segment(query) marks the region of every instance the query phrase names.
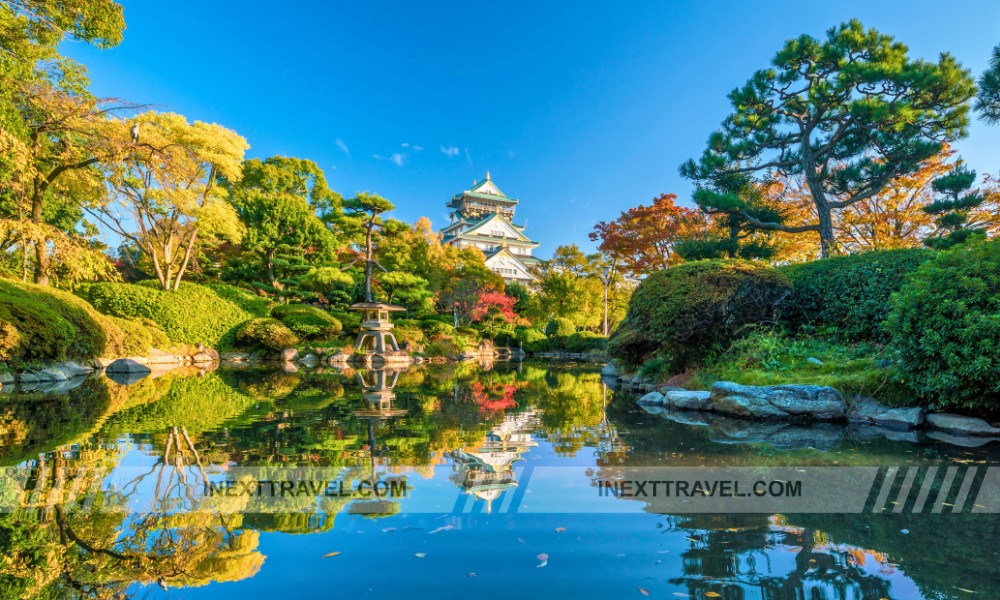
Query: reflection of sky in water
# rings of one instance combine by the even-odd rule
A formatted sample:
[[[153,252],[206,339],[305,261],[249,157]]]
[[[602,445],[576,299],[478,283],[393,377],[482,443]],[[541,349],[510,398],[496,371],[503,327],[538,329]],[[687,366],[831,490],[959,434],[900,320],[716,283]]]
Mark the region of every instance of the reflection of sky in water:
[[[207,429],[194,436],[207,464],[220,457],[233,468],[264,458],[279,468],[305,456],[318,456],[317,466],[343,457],[338,451],[323,455],[326,437],[337,431],[354,457],[328,468],[354,482],[369,476],[372,463],[379,478],[406,475],[408,494],[396,499],[399,514],[372,516],[350,514],[350,503],[304,502],[301,509],[327,516],[320,531],[285,532],[263,527],[256,549],[265,559],[255,576],[221,584],[163,590],[154,583],[131,586],[131,591],[156,597],[346,597],[510,598],[572,595],[590,597],[669,597],[715,598],[704,593],[718,593],[727,600],[845,600],[930,598],[925,585],[944,598],[965,597],[956,584],[974,589],[994,580],[996,562],[990,534],[959,544],[981,550],[982,563],[954,567],[980,570],[973,579],[939,579],[921,554],[955,551],[945,546],[960,531],[929,515],[845,515],[831,521],[804,516],[651,514],[643,501],[599,496],[594,477],[615,465],[840,464],[897,464],[906,460],[936,464],[945,459],[978,460],[993,456],[992,450],[972,451],[885,441],[842,444],[830,453],[713,443],[696,427],[685,427],[636,410],[631,399],[607,397],[593,369],[564,370],[526,381],[500,367],[493,376],[518,380],[515,409],[485,411],[473,404],[445,419],[462,397],[475,399],[484,392],[468,391],[475,376],[432,390],[401,378],[393,406],[408,412],[373,424],[353,413],[362,405],[360,392],[344,379],[345,394],[320,404],[289,409],[258,404],[253,416]],[[117,488],[135,481],[130,508],[149,507],[157,484],[155,473],[135,480],[137,474],[155,472],[163,444],[155,430],[101,441],[106,449],[117,440],[117,468],[103,479],[103,486]],[[396,451],[428,432],[441,438],[467,441],[433,448],[424,464]],[[227,467],[205,465],[211,481],[223,481]],[[297,388],[307,400],[318,395],[306,379]],[[999,529],[993,515],[979,517],[987,532]],[[243,528],[271,521],[246,519]],[[193,469],[185,471],[190,481],[200,481]],[[912,528],[914,538],[899,532]]]

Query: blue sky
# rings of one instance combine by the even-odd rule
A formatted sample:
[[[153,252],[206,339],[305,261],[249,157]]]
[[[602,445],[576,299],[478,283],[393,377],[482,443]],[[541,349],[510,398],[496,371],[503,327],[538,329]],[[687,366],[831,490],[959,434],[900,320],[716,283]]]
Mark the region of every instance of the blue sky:
[[[707,136],[727,114],[726,94],[767,63],[784,40],[806,32],[817,36],[841,21],[856,17],[910,45],[912,55],[933,59],[948,50],[978,76],[1000,38],[1000,3],[993,0],[949,2],[843,1],[830,3],[706,1],[532,2],[264,2],[227,0],[154,2],[123,0],[127,27],[122,45],[102,52],[73,42],[64,51],[89,67],[95,94],[127,99],[230,127],[249,139],[251,157],[285,155],[313,159],[325,170],[331,186],[345,196],[368,189],[396,203],[395,217],[411,221],[426,215],[439,227],[446,222],[445,202],[489,170],[502,191],[520,199],[517,218],[542,245],[537,254],[546,258],[557,245],[574,242],[590,250],[587,234],[597,222],[664,192],[674,192],[687,203],[692,186],[678,175],[678,164],[700,153]],[[979,172],[1000,172],[1000,128],[976,124],[957,150]]]

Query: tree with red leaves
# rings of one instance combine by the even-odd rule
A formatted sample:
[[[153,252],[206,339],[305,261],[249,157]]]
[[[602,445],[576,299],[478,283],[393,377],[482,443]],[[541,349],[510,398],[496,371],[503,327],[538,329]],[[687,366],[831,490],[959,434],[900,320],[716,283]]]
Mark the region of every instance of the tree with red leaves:
[[[482,332],[492,339],[502,330],[504,325],[517,323],[519,319],[513,308],[518,299],[498,291],[485,291],[480,294],[476,303],[471,312],[471,318],[473,322],[482,323]]]
[[[634,277],[640,277],[652,272],[665,269],[676,261],[673,252],[674,245],[682,239],[696,237],[708,227],[706,216],[696,209],[679,206],[675,203],[677,196],[673,194],[661,194],[648,206],[640,205],[624,211],[616,220],[609,222],[599,222],[589,236],[592,241],[600,241],[599,249],[619,264],[623,272]]]

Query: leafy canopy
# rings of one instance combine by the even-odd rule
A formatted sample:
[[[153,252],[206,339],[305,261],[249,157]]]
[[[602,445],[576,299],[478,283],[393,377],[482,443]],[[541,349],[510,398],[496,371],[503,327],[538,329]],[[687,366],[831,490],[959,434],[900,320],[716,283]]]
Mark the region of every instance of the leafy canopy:
[[[968,123],[968,101],[976,91],[972,76],[946,52],[935,62],[909,58],[907,46],[854,20],[830,29],[823,40],[806,35],[788,41],[774,57],[771,68],[759,70],[744,85],[728,94],[733,111],[724,121],[721,129],[712,134],[701,158],[684,163],[680,173],[716,194],[704,197],[702,204],[740,215],[756,227],[797,233],[818,232],[824,257],[836,251],[832,212],[877,195],[893,178],[918,170],[920,163],[939,152],[943,144],[965,136]],[[776,172],[804,175],[818,216],[815,221],[794,227],[753,217],[744,200],[732,194],[754,179],[766,180]]]

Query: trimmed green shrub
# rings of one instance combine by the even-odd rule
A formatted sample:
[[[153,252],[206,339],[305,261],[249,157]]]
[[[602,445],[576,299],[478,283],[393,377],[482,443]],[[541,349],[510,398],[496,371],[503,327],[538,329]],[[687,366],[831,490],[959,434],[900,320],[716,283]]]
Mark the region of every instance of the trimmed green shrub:
[[[361,321],[361,314],[357,311],[333,311],[330,315],[342,322],[342,332],[346,334],[351,335],[358,333]]]
[[[581,331],[573,334],[566,338],[563,345],[565,349],[571,352],[588,352],[594,350],[602,350],[606,348],[607,339],[602,335],[588,331]]]
[[[308,340],[322,340],[334,338],[340,334],[342,330],[341,322],[326,312],[318,308],[304,304],[276,305],[271,311],[271,316],[279,320],[300,338]]]
[[[549,321],[546,326],[544,332],[549,338],[566,338],[575,333],[576,332],[576,328],[573,322],[567,318],[557,317]]]
[[[907,374],[909,385],[920,395],[939,405],[997,408],[1000,404],[1000,265],[1000,240],[992,240],[940,253],[935,260],[925,263],[891,300],[892,310],[884,326],[891,336],[891,349],[897,353],[900,367]]]
[[[150,348],[167,349],[171,347],[172,343],[167,336],[155,323],[148,319],[128,319],[111,316],[106,317],[123,332],[124,339],[120,354],[127,355],[146,355]]]
[[[409,322],[394,325],[392,332],[399,343],[408,342],[412,344],[421,344],[425,338],[424,332],[414,324],[417,322],[406,320]]]
[[[141,320],[112,318],[102,314],[84,300],[66,291],[14,281],[0,280],[0,360],[16,365],[33,361],[50,361],[145,354],[153,344],[163,347],[170,345],[162,331]]]
[[[807,326],[828,332],[841,340],[886,342],[889,337],[882,325],[890,310],[889,300],[892,293],[898,291],[919,266],[934,256],[934,252],[926,249],[901,249],[897,250],[869,252],[780,267],[792,285],[792,293],[782,305],[782,319],[793,331]]]
[[[238,346],[244,348],[263,348],[278,351],[298,345],[299,340],[293,332],[281,322],[272,318],[258,318],[249,321],[240,326],[235,333],[235,341]]]
[[[427,337],[446,336],[452,336],[456,335],[457,331],[452,324],[433,319],[425,319],[420,321],[420,327]]]
[[[520,343],[523,350],[530,353],[547,351],[549,348],[549,339],[542,330],[524,327],[517,327],[515,330],[515,338]]]
[[[756,262],[711,260],[685,263],[650,275],[639,285],[632,297],[626,317],[607,343],[610,353],[630,366],[639,366],[656,354],[667,361],[671,372],[678,373],[700,363],[712,353],[720,351],[740,335],[742,329],[749,324],[768,323],[775,321],[778,303],[788,294],[789,285],[785,276],[777,270]]]
[[[257,303],[248,292],[243,296],[238,288],[216,285],[212,287],[183,282],[178,290],[163,291],[151,283],[128,284],[103,282],[80,285],[75,292],[91,303],[99,312],[125,318],[148,318],[163,330],[171,340],[178,343],[195,344],[201,343],[219,349],[232,347],[236,327],[252,318],[268,316],[269,312],[250,312],[240,305],[256,310],[264,308],[267,304]],[[243,297],[239,305],[226,298]]]

